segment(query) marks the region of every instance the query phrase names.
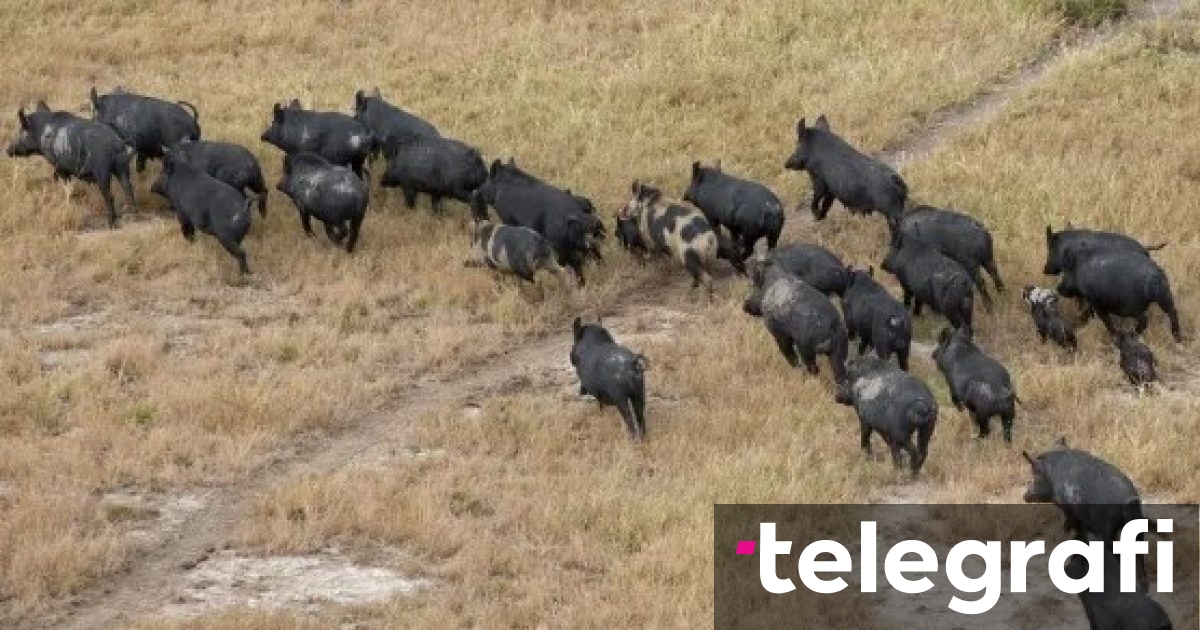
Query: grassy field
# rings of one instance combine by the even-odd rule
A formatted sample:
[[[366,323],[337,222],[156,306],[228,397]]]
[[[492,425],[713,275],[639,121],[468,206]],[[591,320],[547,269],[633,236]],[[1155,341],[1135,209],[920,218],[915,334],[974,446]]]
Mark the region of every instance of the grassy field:
[[[281,194],[246,241],[254,276],[244,281],[211,239],[187,245],[144,175],[137,180],[138,207],[120,231],[106,232],[93,188],[55,184],[42,160],[8,160],[0,195],[0,367],[9,385],[0,389],[0,623],[25,624],[137,563],[149,545],[129,533],[156,518],[112,503],[113,492],[172,498],[234,485],[253,489],[251,505],[230,533],[234,549],[261,554],[306,553],[334,546],[367,554],[381,544],[404,552],[396,568],[437,580],[437,588],[383,605],[329,609],[312,616],[234,610],[180,623],[189,628],[286,628],[360,622],[395,627],[697,627],[711,623],[711,506],[713,502],[1012,501],[1028,474],[1015,449],[971,442],[966,419],[946,407],[923,481],[917,484],[858,453],[851,410],[833,404],[828,373],[814,380],[786,368],[760,324],[740,313],[743,284],[726,279],[713,301],[687,292],[683,271],[667,265],[638,265],[611,246],[581,293],[546,284],[544,299],[461,264],[467,255],[466,210],[452,204],[444,218],[402,209],[399,194],[375,190],[360,249],[352,258],[320,239],[307,240]],[[637,177],[681,194],[691,161],[721,158],[726,169],[765,181],[793,206],[808,186],[783,168],[797,117],[824,112],[848,139],[869,149],[900,145],[939,109],[961,102],[1035,58],[1070,27],[1058,12],[1027,0],[697,2],[458,1],[402,7],[382,2],[251,3],[223,1],[183,7],[160,2],[42,3],[35,18],[12,3],[1,8],[6,139],[16,133],[16,109],[45,97],[52,106],[84,112],[88,87],[123,87],[197,103],[205,137],[245,143],[277,178],[280,155],[258,141],[274,101],[294,97],[319,108],[349,110],[354,90],[371,86],[494,157],[505,157],[591,197],[607,216]],[[1193,421],[1200,405],[1191,345],[1174,348],[1156,316],[1148,337],[1164,366],[1166,391],[1141,399],[1124,388],[1097,323],[1086,329],[1074,360],[1037,344],[1016,288],[1042,279],[1043,225],[1074,221],[1172,243],[1156,256],[1171,275],[1187,335],[1195,336],[1197,232],[1187,212],[1200,187],[1200,142],[1183,132],[1200,124],[1197,29],[1189,18],[1140,28],[1097,50],[1069,58],[992,122],[950,137],[926,160],[903,167],[916,200],[966,210],[990,224],[1010,290],[980,322],[981,340],[1010,366],[1026,405],[1018,419],[1018,446],[1035,450],[1059,433],[1117,463],[1153,498],[1200,500]],[[606,316],[624,340],[651,358],[650,442],[637,449],[626,443],[614,413],[577,400],[561,337],[577,313]],[[403,446],[433,450],[435,457],[393,457],[288,478],[257,491],[256,479],[299,441],[319,444],[375,422],[395,424]],[[823,224],[789,211],[788,238],[821,242],[857,265],[878,264],[885,245],[883,225],[835,210]],[[456,390],[459,376],[506,351],[535,344],[521,375]],[[416,414],[405,396],[426,381],[454,394]],[[948,397],[927,356],[914,369]],[[940,324],[926,317],[917,334],[930,343]]]

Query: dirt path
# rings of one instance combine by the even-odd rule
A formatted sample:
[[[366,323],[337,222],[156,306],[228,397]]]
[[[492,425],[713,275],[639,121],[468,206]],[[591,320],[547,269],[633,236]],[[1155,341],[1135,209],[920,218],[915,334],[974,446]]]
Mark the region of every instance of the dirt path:
[[[32,620],[27,627],[108,628],[156,611],[167,601],[192,568],[222,548],[254,499],[267,489],[302,474],[331,471],[372,456],[377,450],[404,447],[410,420],[454,402],[466,402],[495,392],[537,388],[538,376],[561,369],[571,343],[569,332],[526,341],[510,352],[481,361],[446,379],[418,381],[399,397],[389,412],[368,417],[338,435],[305,438],[276,455],[273,461],[249,478],[208,492],[202,507],[193,510],[170,534],[133,559],[129,570],[111,577],[40,619]],[[1180,0],[1164,0],[1145,4],[1119,26],[1091,32],[1066,44],[1059,42],[1013,76],[1000,80],[967,102],[949,106],[932,115],[929,126],[898,141],[880,156],[895,165],[924,158],[952,134],[995,118],[1016,94],[1045,76],[1065,55],[1109,42],[1120,30],[1144,21],[1174,15],[1182,8]],[[619,305],[604,315],[620,331],[620,319],[630,322],[662,301],[663,284],[654,280],[631,287],[612,304]],[[665,290],[686,292],[686,281],[676,278]]]

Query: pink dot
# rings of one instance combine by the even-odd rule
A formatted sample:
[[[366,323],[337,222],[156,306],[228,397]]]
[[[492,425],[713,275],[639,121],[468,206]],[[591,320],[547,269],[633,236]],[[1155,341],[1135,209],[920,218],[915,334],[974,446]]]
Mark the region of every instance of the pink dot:
[[[744,541],[739,541],[737,545],[736,552],[737,555],[750,555],[755,552],[756,542],[752,540],[746,540]]]

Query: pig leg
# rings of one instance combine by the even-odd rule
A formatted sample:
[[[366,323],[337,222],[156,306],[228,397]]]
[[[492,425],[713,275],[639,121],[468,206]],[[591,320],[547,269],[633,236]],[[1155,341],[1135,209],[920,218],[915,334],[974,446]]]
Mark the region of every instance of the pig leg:
[[[415,208],[417,195],[416,190],[403,186],[401,187],[406,207],[410,209]]]
[[[144,172],[147,160],[147,155],[137,151],[135,161],[136,172],[140,174],[140,173]]]
[[[819,375],[819,368],[816,361],[816,354],[810,350],[801,349],[800,354],[801,359],[803,362],[808,373],[812,375]]]
[[[97,173],[96,182],[108,212],[109,227],[115,229],[118,225],[116,209],[111,189],[111,175],[107,172]]]
[[[616,405],[624,423],[627,432],[630,438],[636,441],[641,440],[637,426],[636,418],[634,417],[631,404],[628,400],[623,404]]]
[[[1166,314],[1169,320],[1171,332],[1176,343],[1182,343],[1182,338],[1180,324],[1178,315],[1171,291],[1168,286],[1163,285],[1158,293],[1157,299],[1154,301]]]
[[[903,467],[903,463],[901,452],[902,448],[904,448],[900,442],[895,440],[889,440],[888,443],[892,458],[894,467],[898,469]]]
[[[826,193],[823,197],[820,208],[819,218],[821,219],[825,218],[830,210],[835,199],[834,195]]]
[[[914,296],[913,303],[913,314],[918,317],[921,316],[923,305],[922,301]]]
[[[187,217],[181,212],[177,211],[177,214],[181,229],[181,233],[188,242],[195,242],[195,227]]]
[[[251,273],[248,267],[246,254],[239,243],[227,238],[218,237],[218,241],[227,252],[237,259],[239,266],[239,270],[242,275],[247,275]]]
[[[992,279],[997,291],[1004,292],[1004,284],[1001,278],[996,264],[994,258],[990,258],[983,262],[984,268]]]
[[[1140,335],[1144,333],[1144,332],[1148,326],[1148,312],[1143,312],[1135,318],[1136,321],[1135,332]]]
[[[303,228],[308,237],[315,237],[315,233],[311,224],[311,216],[308,212],[301,211],[300,216]]]
[[[858,355],[862,355],[866,352],[868,345],[867,341],[864,337],[859,337],[858,352],[857,350]],[[876,348],[876,353],[881,357],[879,358],[884,358],[884,355],[880,353],[878,348]],[[853,336],[850,337],[853,339]]]
[[[872,456],[870,439],[873,429],[865,423],[862,423],[860,428],[861,432],[860,443],[860,447],[869,460]]]
[[[911,436],[903,442],[902,447],[908,454],[911,473],[914,477],[918,475],[924,459],[919,454],[917,448],[912,444]]]
[[[644,393],[640,392],[636,392],[630,399],[633,414],[636,421],[640,440],[644,440],[646,436],[645,401]]]
[[[913,293],[906,287],[902,286],[902,291],[903,305],[907,308],[911,308],[914,297]]]
[[[798,367],[799,361],[794,345],[789,337],[775,333],[772,333],[779,349],[791,367]]]
[[[969,411],[972,419],[976,425],[978,430],[977,435],[978,440],[987,438],[990,433],[989,418],[982,413],[975,409],[970,409]]]
[[[1097,315],[1101,320],[1110,336],[1114,336],[1117,332],[1115,322],[1112,315],[1106,311],[1102,311],[1094,308]]]
[[[349,220],[348,237],[346,241],[346,251],[349,253],[353,253],[359,238],[361,226],[364,219],[362,215]]]
[[[823,217],[823,215],[819,215],[819,208],[821,203],[828,194],[828,189],[823,180],[813,177],[812,179],[812,195],[810,205],[811,211],[815,217]],[[796,211],[799,211],[799,206]]]
[[[443,210],[441,202],[442,202],[442,196],[439,194],[431,194],[431,207],[435,213],[440,214]]]
[[[1012,434],[1015,415],[1015,411],[1011,408],[1006,410],[1000,417],[1004,439],[1007,444],[1011,445],[1012,441]]]
[[[897,357],[898,364],[903,371],[908,371],[909,347],[907,346],[895,350]]]
[[[335,244],[340,244],[341,239],[345,235],[339,233],[334,223],[328,221],[323,224],[328,239]]]
[[[991,310],[993,303],[991,295],[988,291],[978,267],[975,267],[970,275],[971,275],[971,279],[979,292],[985,307],[989,310]]]

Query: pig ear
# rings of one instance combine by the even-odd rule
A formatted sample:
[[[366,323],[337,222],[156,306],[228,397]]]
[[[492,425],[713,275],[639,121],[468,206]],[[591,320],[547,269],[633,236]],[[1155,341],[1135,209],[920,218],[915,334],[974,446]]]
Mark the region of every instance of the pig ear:
[[[19,109],[18,114],[19,121],[22,129],[29,129],[28,120],[23,108],[23,107]]]
[[[36,106],[36,110],[39,112],[46,112],[50,111],[50,109],[44,100],[39,100]]]
[[[302,109],[302,105],[299,99],[293,98],[290,102],[288,106],[289,109]]]
[[[719,172],[723,171],[722,170],[722,163],[720,159],[716,160],[716,161],[714,165],[714,169]]]
[[[494,159],[490,166],[489,171],[489,176],[495,177],[502,165],[501,159]]]
[[[632,184],[631,191],[634,196],[638,196],[640,192],[641,186],[639,180],[634,180]]]
[[[1050,225],[1047,224],[1045,228],[1045,233],[1047,242],[1052,242],[1054,239],[1054,233]]]
[[[1067,439],[1063,436],[1059,436],[1056,440],[1054,444],[1055,448],[1068,448]]]
[[[99,97],[95,86],[91,86],[89,96],[94,108],[98,105]]]
[[[699,161],[694,161],[692,164],[692,176],[693,180],[699,180],[701,175],[701,166]]]
[[[798,120],[796,129],[798,138],[802,138],[804,134],[806,127],[806,121],[804,117],[802,117]]]
[[[512,167],[516,167],[515,156],[510,156],[507,162],[507,166]]]
[[[815,128],[821,129],[826,131],[830,131],[830,126],[828,121],[825,115],[821,114],[817,119],[814,125]]]
[[[276,103],[273,108],[273,120],[278,123],[283,121],[283,109],[279,103]]]
[[[581,318],[578,316],[574,318],[572,325],[573,336],[576,341],[580,338],[581,334],[583,328]]]
[[[355,92],[355,110],[361,110],[365,99],[365,95],[363,90],[360,89]]]
[[[873,278],[874,276],[874,266],[870,265],[867,270],[867,276]]]

